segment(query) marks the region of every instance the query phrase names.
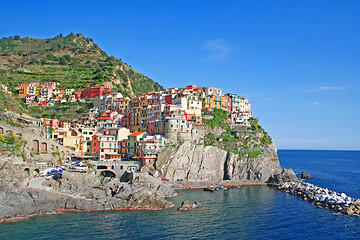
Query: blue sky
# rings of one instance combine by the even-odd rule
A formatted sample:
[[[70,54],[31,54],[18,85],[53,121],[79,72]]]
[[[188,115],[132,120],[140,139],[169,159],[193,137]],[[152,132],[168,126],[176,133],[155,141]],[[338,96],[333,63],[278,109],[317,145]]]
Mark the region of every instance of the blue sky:
[[[261,125],[270,133],[279,149],[360,149],[360,102],[359,98],[360,82],[360,1],[302,1],[298,0],[288,1],[201,1],[77,1],[3,1],[1,5],[0,26],[0,37],[17,35],[41,38],[54,37],[59,34],[80,33],[91,38],[110,55],[120,58],[137,70],[158,82],[165,87],[181,87],[191,84],[206,86],[222,87],[225,92],[234,92],[249,98],[252,105],[254,116],[259,117]]]

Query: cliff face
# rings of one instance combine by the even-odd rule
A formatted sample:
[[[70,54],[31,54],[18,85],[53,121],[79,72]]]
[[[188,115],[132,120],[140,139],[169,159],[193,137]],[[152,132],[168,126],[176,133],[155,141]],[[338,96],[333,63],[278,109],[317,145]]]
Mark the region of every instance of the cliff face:
[[[159,171],[159,175],[164,178],[175,181],[179,179],[191,181],[218,181],[224,178],[224,164],[227,157],[227,152],[216,147],[210,146],[196,145],[186,140],[177,150],[175,147],[170,147],[163,152],[159,157],[155,165],[157,170]]]
[[[155,163],[151,172],[153,175],[178,182],[185,182],[184,186],[194,187],[198,187],[197,182],[203,182],[203,184],[221,184],[220,181],[227,180],[237,181],[238,184],[247,183],[255,184],[260,183],[273,183],[278,184],[284,181],[297,181],[295,173],[291,170],[286,170],[281,167],[279,161],[277,154],[277,149],[268,133],[258,124],[258,120],[251,118],[249,126],[235,126],[231,124],[229,112],[218,109],[207,109],[207,114],[204,120],[204,125],[194,125],[191,133],[175,132],[168,140],[172,145],[159,155],[158,159]],[[192,183],[187,186],[186,183]]]
[[[281,174],[283,170],[280,165],[279,160],[277,154],[277,150],[274,144],[270,144],[268,148],[265,149],[263,153],[254,158],[242,157],[238,155],[233,153],[229,153],[225,161],[224,174],[224,180],[249,180],[258,181],[263,183],[268,182],[271,177],[277,174]]]
[[[265,183],[272,182],[275,176],[280,176],[285,171],[280,165],[276,150],[275,144],[271,144],[262,153],[255,157],[251,158],[237,154],[231,153],[214,146],[197,145],[188,141],[182,144],[179,148],[173,147],[167,148],[159,157],[155,165],[156,170],[155,174],[172,181],[185,181],[194,182],[198,181],[205,182],[217,183],[223,180],[238,180],[249,181],[255,183]]]

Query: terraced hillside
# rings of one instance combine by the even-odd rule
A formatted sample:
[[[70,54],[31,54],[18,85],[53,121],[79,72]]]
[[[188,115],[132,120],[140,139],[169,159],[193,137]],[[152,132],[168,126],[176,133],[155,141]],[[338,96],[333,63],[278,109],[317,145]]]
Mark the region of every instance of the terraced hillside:
[[[64,36],[61,34],[54,38],[48,39],[22,38],[18,36],[10,37],[5,37],[0,40],[0,82],[6,84],[11,92],[16,92],[16,88],[22,83],[27,82],[43,82],[54,81],[60,83],[59,88],[74,88],[76,92],[82,90],[91,85],[107,83],[112,85],[113,87],[127,96],[136,96],[151,91],[155,91],[163,89],[160,85],[149,78],[137,72],[125,63],[115,57],[109,56],[96,45],[91,38],[87,38],[80,34],[71,34]]]

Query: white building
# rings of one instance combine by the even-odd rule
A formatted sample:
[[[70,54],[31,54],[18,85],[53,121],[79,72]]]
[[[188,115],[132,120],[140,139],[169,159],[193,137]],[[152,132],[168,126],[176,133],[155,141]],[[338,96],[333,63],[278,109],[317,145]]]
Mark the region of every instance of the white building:
[[[207,96],[215,95],[216,96],[222,96],[222,89],[220,88],[209,87],[205,89],[205,92]]]
[[[232,124],[242,126],[251,126],[250,122],[251,114],[247,112],[233,112],[235,113],[231,114],[231,120]]]
[[[182,110],[186,110],[188,107],[188,101],[186,97],[177,97],[173,99],[173,104],[177,106],[181,107]]]

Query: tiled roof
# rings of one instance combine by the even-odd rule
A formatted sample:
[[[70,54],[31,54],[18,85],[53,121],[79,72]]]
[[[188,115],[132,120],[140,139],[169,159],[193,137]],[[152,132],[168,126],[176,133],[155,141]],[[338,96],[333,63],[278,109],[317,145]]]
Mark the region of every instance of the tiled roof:
[[[131,133],[131,134],[127,136],[130,137],[135,137],[144,133],[146,132],[133,132],[135,133]]]

